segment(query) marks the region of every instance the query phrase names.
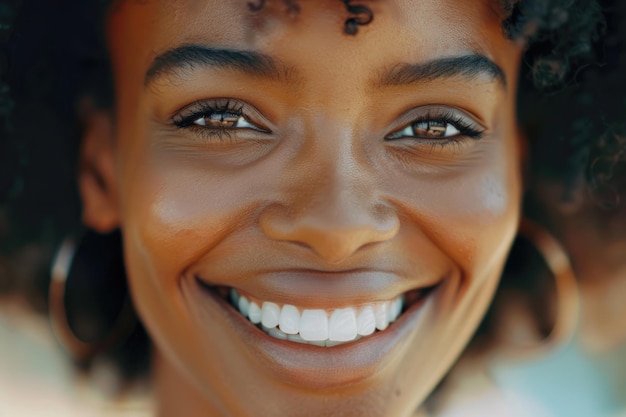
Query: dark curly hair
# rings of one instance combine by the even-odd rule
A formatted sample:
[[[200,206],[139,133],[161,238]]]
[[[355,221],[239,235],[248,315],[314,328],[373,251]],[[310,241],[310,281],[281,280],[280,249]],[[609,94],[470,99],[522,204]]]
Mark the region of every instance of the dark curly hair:
[[[46,308],[49,258],[65,233],[80,231],[80,206],[75,183],[75,175],[80,127],[77,123],[77,108],[81,98],[90,97],[97,107],[107,108],[114,105],[112,80],[104,38],[104,17],[111,0],[59,0],[52,2],[41,0],[1,0],[0,5],[0,170],[0,292],[17,291],[32,295],[31,300],[41,310]],[[570,191],[583,185],[607,209],[615,208],[625,187],[619,183],[626,178],[623,165],[626,153],[626,93],[623,75],[626,71],[625,33],[620,21],[625,15],[618,0],[494,0],[501,11],[503,34],[527,43],[519,90],[519,120],[529,139],[532,164],[529,180],[549,177],[563,182]],[[369,8],[351,0],[340,0],[346,7],[346,21],[342,29],[347,36],[357,36],[376,17]],[[126,347],[133,345],[134,349],[116,353],[125,370],[136,371],[141,367],[129,366],[139,357],[146,357],[147,339],[140,331]],[[247,3],[251,13],[262,13],[267,0],[251,0]],[[286,13],[298,14],[298,0],[276,0],[284,3]]]

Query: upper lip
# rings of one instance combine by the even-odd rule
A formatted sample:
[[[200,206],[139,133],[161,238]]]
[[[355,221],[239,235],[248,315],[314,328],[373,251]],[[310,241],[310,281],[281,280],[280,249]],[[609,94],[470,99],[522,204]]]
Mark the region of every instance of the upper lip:
[[[387,301],[412,290],[432,288],[444,278],[439,276],[435,279],[405,278],[395,273],[373,270],[357,270],[338,272],[301,270],[284,270],[252,273],[217,281],[201,275],[196,276],[202,283],[214,286],[226,286],[235,288],[262,300],[285,304],[293,304],[306,308],[335,308],[381,301]]]

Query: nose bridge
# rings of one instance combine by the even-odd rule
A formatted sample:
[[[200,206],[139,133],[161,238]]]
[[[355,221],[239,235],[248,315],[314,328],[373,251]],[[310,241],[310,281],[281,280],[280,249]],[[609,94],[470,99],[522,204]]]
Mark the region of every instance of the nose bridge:
[[[307,163],[318,169],[318,176],[310,181],[305,179],[305,185],[313,198],[323,196],[335,202],[345,202],[350,198],[357,198],[364,191],[366,183],[371,181],[363,164],[363,158],[358,155],[358,146],[352,138],[355,134],[348,128],[343,129],[326,129],[322,137],[327,138],[312,141],[307,153]]]
[[[303,151],[304,165],[310,166],[316,175],[309,177],[303,177],[298,185],[302,192],[301,200],[292,202],[297,211],[301,213],[300,219],[313,222],[317,219],[324,220],[328,228],[348,228],[367,217],[368,208],[372,203],[373,191],[371,185],[372,179],[367,168],[353,128],[349,127],[347,122],[342,123],[329,120],[317,120],[315,125],[322,126],[314,139],[310,140]]]
[[[302,186],[302,200],[293,204],[299,214],[293,222],[303,226],[319,230],[320,233],[332,234],[341,231],[346,232],[357,227],[361,224],[365,226],[371,216],[373,189],[366,195],[366,178],[359,178],[365,174],[359,171],[350,157],[335,155],[332,159],[333,163],[327,162],[319,165],[317,178],[312,178],[303,182]]]
[[[392,207],[381,200],[365,158],[352,131],[348,129],[334,131],[332,137],[325,137],[309,142],[296,162],[301,168],[310,167],[310,169],[298,170],[304,174],[294,176],[290,187],[293,191],[284,201],[265,210],[261,219],[261,226],[266,235],[272,239],[291,242],[303,245],[314,252],[326,262],[336,264],[346,259],[366,245],[391,239],[396,234],[399,227],[399,221]]]

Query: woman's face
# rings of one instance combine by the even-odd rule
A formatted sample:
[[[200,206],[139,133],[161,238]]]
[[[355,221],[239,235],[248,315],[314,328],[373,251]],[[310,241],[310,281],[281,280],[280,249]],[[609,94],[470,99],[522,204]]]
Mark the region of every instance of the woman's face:
[[[117,96],[114,148],[116,208],[123,232],[129,279],[136,308],[164,361],[183,376],[184,384],[202,391],[207,409],[226,415],[278,415],[405,416],[415,409],[453,363],[474,331],[490,301],[517,226],[520,210],[520,142],[516,131],[515,94],[521,48],[503,37],[499,13],[488,0],[403,0],[363,1],[373,10],[374,20],[352,37],[342,32],[349,14],[340,0],[299,1],[300,12],[290,12],[283,1],[269,2],[261,12],[250,12],[246,1],[169,0],[165,1],[123,1],[113,8],[108,29]],[[248,300],[248,319],[228,299],[230,288]],[[398,318],[387,327],[386,320],[395,318],[402,294],[405,302]]]

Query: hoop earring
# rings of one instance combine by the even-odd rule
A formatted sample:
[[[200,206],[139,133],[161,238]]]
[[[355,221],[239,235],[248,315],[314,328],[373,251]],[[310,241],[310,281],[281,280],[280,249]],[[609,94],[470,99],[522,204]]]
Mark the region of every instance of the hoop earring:
[[[119,345],[131,335],[138,323],[129,295],[124,272],[123,257],[121,253],[121,234],[117,232],[104,236],[89,230],[80,240],[77,246],[73,238],[66,238],[62,243],[52,263],[49,293],[49,311],[52,328],[58,341],[78,363],[88,364],[96,355],[110,350]],[[75,291],[68,291],[69,285],[78,285]],[[107,299],[107,291],[117,299]],[[78,299],[72,299],[71,294],[78,295]],[[88,307],[85,312],[81,312],[81,307]],[[79,312],[73,315],[74,310]]]
[[[545,264],[554,278],[555,284],[557,305],[555,322],[549,334],[540,344],[529,347],[504,348],[505,356],[513,356],[525,358],[547,352],[568,344],[574,337],[579,321],[581,300],[576,278],[568,256],[562,245],[548,232],[534,221],[524,218],[520,223],[518,234],[529,242],[541,256]]]

